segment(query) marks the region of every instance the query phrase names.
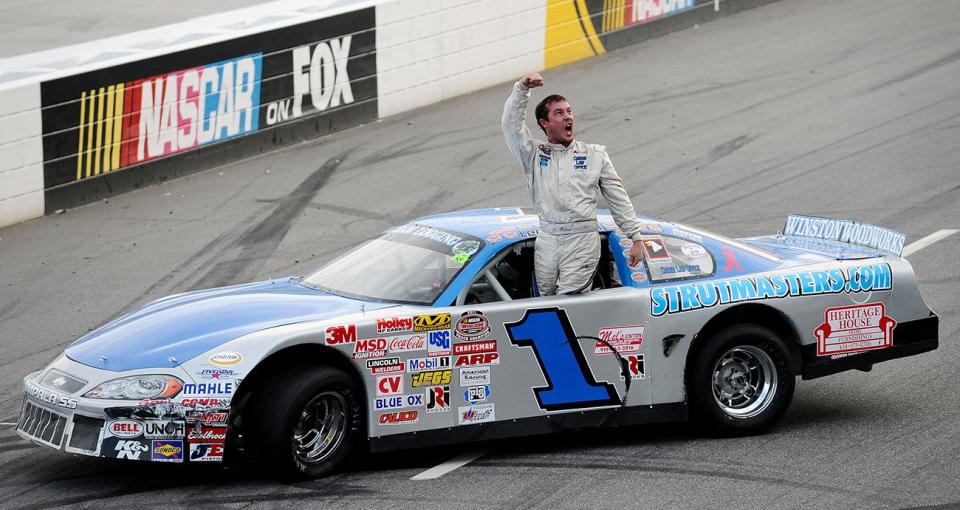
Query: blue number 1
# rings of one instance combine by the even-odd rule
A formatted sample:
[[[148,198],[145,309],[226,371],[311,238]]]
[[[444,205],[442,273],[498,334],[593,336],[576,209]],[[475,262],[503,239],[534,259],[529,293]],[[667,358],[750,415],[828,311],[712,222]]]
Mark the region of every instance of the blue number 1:
[[[523,318],[517,322],[504,324],[511,341],[515,345],[532,347],[548,386],[533,389],[540,407],[548,411],[616,405],[620,404],[616,391],[610,383],[599,383],[593,378],[566,313],[562,308],[547,308],[527,310]]]

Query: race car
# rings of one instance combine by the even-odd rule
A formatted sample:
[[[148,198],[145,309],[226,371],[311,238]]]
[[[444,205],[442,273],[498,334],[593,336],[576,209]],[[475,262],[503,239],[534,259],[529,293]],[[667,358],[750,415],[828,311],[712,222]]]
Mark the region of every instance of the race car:
[[[885,228],[851,221],[791,215],[780,234],[735,240],[689,226],[642,217],[644,261],[631,268],[626,255],[632,245],[604,210],[597,216],[602,248],[591,290],[575,295],[540,296],[533,263],[538,218],[518,208],[496,208],[432,215],[390,229],[308,275],[180,294],[155,301],[78,339],[44,370],[27,375],[18,433],[32,442],[73,454],[156,462],[232,462],[250,458],[284,477],[314,478],[338,469],[361,450],[381,451],[581,429],[690,419],[709,435],[757,434],[777,423],[791,402],[797,375],[807,380],[851,369],[869,371],[875,363],[934,350],[938,345],[938,318],[923,301],[911,265],[900,256],[905,236]]]

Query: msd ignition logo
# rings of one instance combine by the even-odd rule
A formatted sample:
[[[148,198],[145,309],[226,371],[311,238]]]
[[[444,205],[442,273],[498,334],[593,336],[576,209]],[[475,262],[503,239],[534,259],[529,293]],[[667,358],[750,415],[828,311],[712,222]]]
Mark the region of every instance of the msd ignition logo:
[[[261,74],[261,53],[256,53],[146,78],[119,83],[82,92],[79,105],[79,138],[76,159],[76,181],[246,134],[258,130]]]
[[[352,36],[348,35],[311,45],[306,45],[295,48],[292,53],[293,93],[291,97],[268,104],[266,108],[266,124],[272,125],[309,114],[323,111],[355,102],[347,67],[350,56]],[[304,97],[309,96],[308,102]]]

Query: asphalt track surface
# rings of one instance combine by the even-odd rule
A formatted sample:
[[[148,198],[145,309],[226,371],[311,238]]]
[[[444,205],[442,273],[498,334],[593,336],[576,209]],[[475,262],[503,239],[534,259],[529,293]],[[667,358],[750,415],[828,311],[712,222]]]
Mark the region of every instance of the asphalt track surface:
[[[788,212],[813,213],[877,223],[905,232],[909,242],[960,223],[960,3],[937,0],[787,0],[546,73],[546,91],[564,92],[574,104],[581,139],[606,143],[639,211],[737,236],[776,232]],[[31,508],[56,506],[349,507],[747,507],[860,508],[928,506],[960,502],[960,351],[955,340],[960,327],[958,297],[960,233],[910,255],[928,304],[941,315],[941,347],[935,352],[877,365],[871,373],[851,372],[799,384],[794,402],[780,425],[765,435],[739,439],[703,439],[676,425],[637,427],[371,456],[349,472],[294,486],[276,482],[257,470],[156,465],[64,456],[19,440],[11,426],[0,426],[0,505]],[[498,127],[509,83],[414,112],[88,206],[0,230],[0,422],[16,421],[21,377],[51,361],[71,339],[137,305],[173,292],[306,272],[391,225],[428,213],[472,207],[529,204],[523,180],[508,156]],[[435,480],[410,480],[415,474],[476,447],[487,454]]]

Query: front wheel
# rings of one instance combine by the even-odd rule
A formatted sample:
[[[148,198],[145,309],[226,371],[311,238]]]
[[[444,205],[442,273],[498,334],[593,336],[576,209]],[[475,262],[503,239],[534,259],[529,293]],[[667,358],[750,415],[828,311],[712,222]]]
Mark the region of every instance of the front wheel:
[[[788,354],[781,340],[769,329],[754,325],[739,325],[725,329],[710,339],[695,361],[691,379],[691,410],[697,425],[705,432],[712,435],[747,435],[762,432],[777,422],[787,410],[794,392],[795,380],[790,368]]]
[[[278,375],[268,380],[256,395],[248,414],[250,438],[257,458],[281,478],[310,479],[325,476],[343,465],[358,444],[362,428],[362,413],[357,386],[347,374],[335,368],[322,367],[304,367]]]

